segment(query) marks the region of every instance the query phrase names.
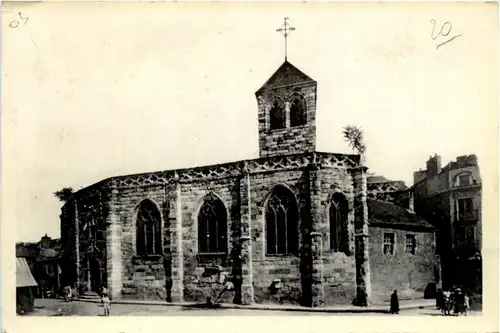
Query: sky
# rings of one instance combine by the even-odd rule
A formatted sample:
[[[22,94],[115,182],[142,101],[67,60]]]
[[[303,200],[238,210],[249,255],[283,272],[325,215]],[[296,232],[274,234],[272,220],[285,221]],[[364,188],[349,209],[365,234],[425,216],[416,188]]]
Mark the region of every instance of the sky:
[[[352,124],[363,128],[367,147],[367,162],[371,172],[412,185],[413,171],[423,168],[430,155],[441,154],[444,165],[460,155],[476,153],[484,173],[483,161],[497,156],[498,44],[494,30],[498,24],[495,4],[340,4],[231,4],[92,3],[68,4],[37,4],[3,5],[2,146],[2,222],[14,227],[16,241],[35,241],[45,234],[59,238],[59,214],[62,205],[52,193],[64,187],[81,188],[111,176],[220,163],[258,157],[257,104],[254,93],[284,61],[284,39],[277,31],[286,15],[295,29],[288,38],[288,60],[318,83],[317,116],[317,150],[327,152],[352,153],[342,138],[342,127]],[[7,27],[20,13],[29,19],[15,28]],[[441,46],[436,46],[456,35],[460,36]],[[444,22],[448,22],[442,35],[438,35]]]

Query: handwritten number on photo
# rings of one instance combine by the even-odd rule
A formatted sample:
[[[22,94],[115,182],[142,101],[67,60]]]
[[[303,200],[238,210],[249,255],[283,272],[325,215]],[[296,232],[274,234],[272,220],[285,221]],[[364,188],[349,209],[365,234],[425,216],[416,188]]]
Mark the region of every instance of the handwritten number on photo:
[[[449,37],[450,34],[452,30],[452,24],[448,21],[444,23],[441,27],[441,28],[437,34],[435,33],[436,29],[436,20],[432,19],[431,22],[433,26],[432,28],[431,37],[434,41],[435,40],[439,37],[440,37],[439,41],[443,41],[437,45],[436,48],[438,49],[442,46],[448,43],[461,36],[463,35],[456,35],[452,37]]]
[[[27,22],[29,18],[30,17],[23,17],[21,12],[18,13],[19,17],[19,20],[17,20],[17,19],[10,22],[9,27],[12,28],[18,28],[23,21],[25,23],[22,25],[26,25]]]

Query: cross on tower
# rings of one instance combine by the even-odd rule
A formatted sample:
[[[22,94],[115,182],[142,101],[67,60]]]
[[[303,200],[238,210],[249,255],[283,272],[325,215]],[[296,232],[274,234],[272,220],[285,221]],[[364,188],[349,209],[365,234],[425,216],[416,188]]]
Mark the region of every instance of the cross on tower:
[[[283,25],[278,29],[275,31],[280,32],[281,32],[284,37],[285,41],[285,62],[287,59],[287,38],[290,32],[295,30],[295,28],[290,25],[288,16],[287,18],[285,16]]]

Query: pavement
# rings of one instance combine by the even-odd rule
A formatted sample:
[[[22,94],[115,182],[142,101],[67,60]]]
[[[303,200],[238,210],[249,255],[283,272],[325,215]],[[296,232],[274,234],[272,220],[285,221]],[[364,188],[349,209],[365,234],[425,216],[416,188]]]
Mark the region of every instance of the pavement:
[[[162,302],[159,304],[146,304],[140,301],[131,301],[126,304],[114,301],[111,306],[111,316],[242,316],[285,316],[294,315],[303,316],[352,315],[359,315],[392,316],[386,312],[388,307],[385,307],[385,311],[368,311],[360,312],[349,311],[343,312],[338,310],[333,312],[323,310],[324,308],[319,309],[283,307],[284,306],[265,306],[260,307],[256,306],[248,307],[229,306],[213,309],[196,308],[192,306],[169,304]],[[103,310],[102,305],[93,301],[80,301],[66,302],[56,299],[35,299],[35,312],[28,314],[31,316],[103,316]],[[427,306],[419,305],[410,306],[405,304],[401,305],[400,315],[407,316],[441,316],[440,312],[427,302]],[[469,315],[477,315],[481,312],[470,312]],[[379,304],[380,309],[384,307]]]
[[[362,307],[350,305],[341,305],[325,307],[315,308],[302,307],[297,305],[260,304],[244,305],[240,305],[229,303],[223,303],[217,304],[217,309],[231,309],[265,311],[309,312],[322,313],[389,313],[389,302],[378,304],[374,304],[369,307]],[[200,309],[204,305],[199,303],[189,302],[176,303],[176,302],[169,303],[159,300],[144,300],[122,299],[113,300],[112,304],[131,305],[162,306],[167,307],[175,306],[193,310],[195,308]],[[420,299],[416,300],[400,300],[400,310],[420,309],[424,308],[435,307],[435,300],[431,299]],[[79,301],[93,303],[101,303],[97,295],[88,297],[83,294]]]

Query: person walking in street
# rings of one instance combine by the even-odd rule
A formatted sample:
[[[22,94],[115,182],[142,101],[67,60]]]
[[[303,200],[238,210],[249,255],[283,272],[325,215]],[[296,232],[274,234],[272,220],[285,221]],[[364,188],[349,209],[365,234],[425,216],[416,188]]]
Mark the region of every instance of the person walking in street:
[[[72,302],[73,299],[72,290],[70,286],[68,286],[66,287],[67,293],[67,300],[68,302]]]
[[[63,289],[63,294],[64,300],[65,302],[69,302],[70,300],[70,288],[69,286],[65,286]]]
[[[455,290],[454,297],[454,313],[459,316],[459,315],[463,313],[466,314],[465,299],[464,294],[459,287]]]
[[[103,291],[102,293],[101,302],[103,305],[104,312],[104,316],[109,316],[110,312],[110,299],[107,293],[107,291]]]
[[[443,289],[438,289],[436,297],[436,306],[437,310],[441,310],[444,309],[444,294],[442,290]]]
[[[72,299],[76,299],[79,298],[79,292],[78,283],[75,283],[72,287],[71,285],[71,291],[72,289],[71,295],[72,293]]]
[[[391,294],[390,307],[390,313],[393,314],[399,314],[399,301],[398,297],[397,292],[395,289],[392,295]]]
[[[464,296],[464,313],[467,317],[468,310],[470,309],[470,301],[469,297],[467,293],[465,293]]]
[[[447,290],[446,289],[443,293],[443,304],[442,313],[446,316],[451,314],[451,311],[453,307],[453,301],[451,292]]]

